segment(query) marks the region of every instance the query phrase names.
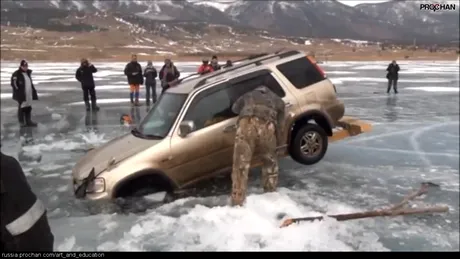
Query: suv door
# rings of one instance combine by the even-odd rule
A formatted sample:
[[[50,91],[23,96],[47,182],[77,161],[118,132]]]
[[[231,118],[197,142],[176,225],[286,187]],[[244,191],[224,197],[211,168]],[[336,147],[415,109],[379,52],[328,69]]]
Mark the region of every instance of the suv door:
[[[203,91],[199,93],[195,96],[181,121],[193,121],[195,125],[195,130],[183,138],[178,136],[179,132],[178,127],[175,131],[171,140],[172,166],[169,172],[180,185],[188,185],[212,175],[215,172],[229,165],[232,156],[228,157],[230,147],[234,141],[234,134],[231,129],[235,123],[235,114],[231,113],[231,101],[228,92],[229,85],[223,84]]]
[[[196,130],[184,138],[177,137],[178,129],[174,134],[171,140],[171,150],[173,158],[173,167],[171,171],[180,184],[190,184],[204,178],[209,177],[224,170],[230,170],[233,162],[233,149],[236,130],[237,115],[231,111],[231,107],[236,100],[243,95],[261,85],[264,84],[285,101],[287,107],[286,112],[288,117],[288,112],[297,107],[297,102],[294,96],[288,92],[288,90],[280,86],[279,81],[273,76],[269,70],[263,70],[241,76],[221,85],[210,88],[196,95],[182,121],[190,120],[195,122]],[[254,160],[258,160],[256,155]]]

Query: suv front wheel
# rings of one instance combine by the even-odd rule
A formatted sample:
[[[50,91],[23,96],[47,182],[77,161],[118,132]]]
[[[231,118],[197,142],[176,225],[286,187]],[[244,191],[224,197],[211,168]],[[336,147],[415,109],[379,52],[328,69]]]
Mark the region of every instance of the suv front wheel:
[[[290,154],[293,159],[297,162],[306,165],[311,165],[316,163],[320,161],[324,156],[327,150],[328,146],[328,137],[325,131],[319,126],[315,124],[306,124],[297,130],[293,139],[290,146]]]

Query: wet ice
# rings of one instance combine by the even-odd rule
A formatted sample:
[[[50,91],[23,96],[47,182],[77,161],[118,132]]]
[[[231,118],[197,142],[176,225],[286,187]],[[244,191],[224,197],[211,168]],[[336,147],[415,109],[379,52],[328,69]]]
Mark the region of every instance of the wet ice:
[[[1,63],[1,115],[2,151],[19,158],[33,189],[47,206],[51,225],[55,236],[57,250],[273,250],[459,250],[459,202],[459,129],[458,64],[453,62],[402,62],[398,96],[386,95],[385,62],[329,62],[321,65],[337,87],[338,94],[346,105],[346,114],[371,121],[374,126],[373,132],[331,145],[323,161],[307,168],[288,159],[281,160],[280,192],[269,194],[261,194],[259,172],[255,169],[250,178],[250,193],[247,204],[241,208],[229,208],[228,194],[230,186],[228,177],[221,177],[198,186],[189,196],[161,206],[153,199],[122,200],[111,203],[76,201],[72,194],[71,170],[76,161],[89,149],[127,132],[129,128],[119,126],[119,115],[131,112],[125,78],[121,74],[125,63],[94,63],[100,72],[96,74],[97,92],[101,109],[96,116],[85,112],[79,85],[73,78],[77,64],[61,63],[31,63],[41,100],[34,105],[34,118],[40,126],[29,132],[20,132],[15,119],[16,104],[11,100],[10,74],[16,69],[16,64]],[[279,215],[290,217],[352,212],[376,208],[397,202],[422,181],[434,181],[442,187],[426,197],[427,202],[447,204],[451,209],[449,214],[411,217],[385,218],[340,222],[331,219],[321,222],[304,223],[284,229],[277,228],[280,222]],[[183,75],[196,71],[196,63],[176,63]],[[138,108],[142,116],[146,115],[147,107]],[[145,94],[141,88],[141,101]]]

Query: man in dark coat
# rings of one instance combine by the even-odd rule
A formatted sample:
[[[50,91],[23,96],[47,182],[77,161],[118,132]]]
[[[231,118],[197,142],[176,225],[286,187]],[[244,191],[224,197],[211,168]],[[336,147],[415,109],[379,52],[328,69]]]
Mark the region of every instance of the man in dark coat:
[[[390,63],[386,70],[387,72],[388,85],[387,89],[387,93],[389,93],[391,89],[392,85],[393,87],[394,93],[396,94],[398,93],[397,88],[398,75],[400,68],[398,64],[397,64],[395,60],[393,60],[392,63]]]
[[[153,67],[152,61],[148,61],[147,65],[144,71],[145,82],[146,90],[146,104],[150,106],[150,93],[152,93],[152,102],[154,103],[157,101],[156,86],[157,71],[154,66]]]
[[[94,111],[100,110],[96,103],[95,82],[94,83],[93,73],[96,73],[97,71],[93,64],[89,63],[88,59],[83,58],[81,61],[81,66],[77,70],[75,75],[76,79],[80,82],[83,92],[83,97],[87,111],[93,110]],[[91,107],[89,101],[89,96],[91,96]]]
[[[180,76],[180,73],[176,67],[170,59],[165,59],[165,63],[163,67],[161,69],[159,73],[159,78],[161,82],[162,92],[162,93],[172,86],[174,86]]]
[[[137,62],[137,55],[133,54],[131,60],[126,66],[124,70],[124,73],[127,77],[128,82],[130,86],[130,100],[132,105],[134,106],[138,106],[140,105],[139,100],[139,93],[140,87],[143,83],[144,78],[143,77],[143,73],[141,65]],[[135,97],[135,102],[134,100]]]
[[[13,89],[13,98],[18,104],[18,109],[17,116],[21,127],[28,126],[36,128],[37,124],[31,120],[32,102],[34,100],[38,100],[38,95],[31,78],[32,70],[28,69],[28,64],[26,60],[21,60],[19,69],[15,71],[12,75],[11,80],[11,86]]]
[[[285,109],[284,101],[278,96],[265,86],[262,85],[254,90],[240,97],[232,106],[232,111],[239,115],[234,146],[232,177],[232,193],[231,195],[232,205],[242,205],[246,198],[248,175],[252,159],[254,154],[260,154],[263,163],[262,168],[262,185],[265,192],[272,192],[276,190],[278,182],[278,164],[276,150],[277,146],[281,144],[284,127]]]
[[[42,202],[38,199],[31,189],[28,183],[24,173],[18,161],[12,157],[0,153],[1,157],[0,200],[1,198],[1,252],[32,252],[53,251],[54,236],[51,231],[47,218],[46,209]]]
[[[224,68],[232,67],[233,66],[233,62],[231,60],[227,60],[225,66],[224,64]]]

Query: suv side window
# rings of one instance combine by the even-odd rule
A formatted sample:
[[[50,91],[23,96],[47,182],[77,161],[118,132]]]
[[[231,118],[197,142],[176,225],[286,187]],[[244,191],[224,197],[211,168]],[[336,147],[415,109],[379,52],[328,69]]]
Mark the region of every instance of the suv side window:
[[[245,94],[253,90],[261,85],[265,85],[276,94],[281,97],[283,97],[286,95],[284,90],[275,78],[271,74],[267,73],[267,74],[258,76],[244,81],[233,84],[229,90],[230,96],[231,96],[232,104],[240,97]]]
[[[229,85],[216,86],[215,89],[198,95],[193,101],[184,118],[184,120],[189,120],[194,121],[196,131],[212,125],[221,121],[238,116],[232,112],[231,107],[236,100],[243,95],[253,90],[262,84],[266,85],[270,89],[275,93],[281,97],[285,97],[285,92],[276,80],[271,74],[267,73],[267,74],[258,76],[244,81]]]
[[[229,117],[233,117],[233,113],[231,113],[231,104],[229,95],[227,90],[228,88],[216,90],[212,92],[197,96],[188,110],[183,120],[189,120],[194,121],[196,131],[211,125],[229,118]]]
[[[309,60],[308,58],[304,57],[282,64],[278,65],[277,68],[297,89],[301,89],[321,81],[325,79],[325,78]]]

